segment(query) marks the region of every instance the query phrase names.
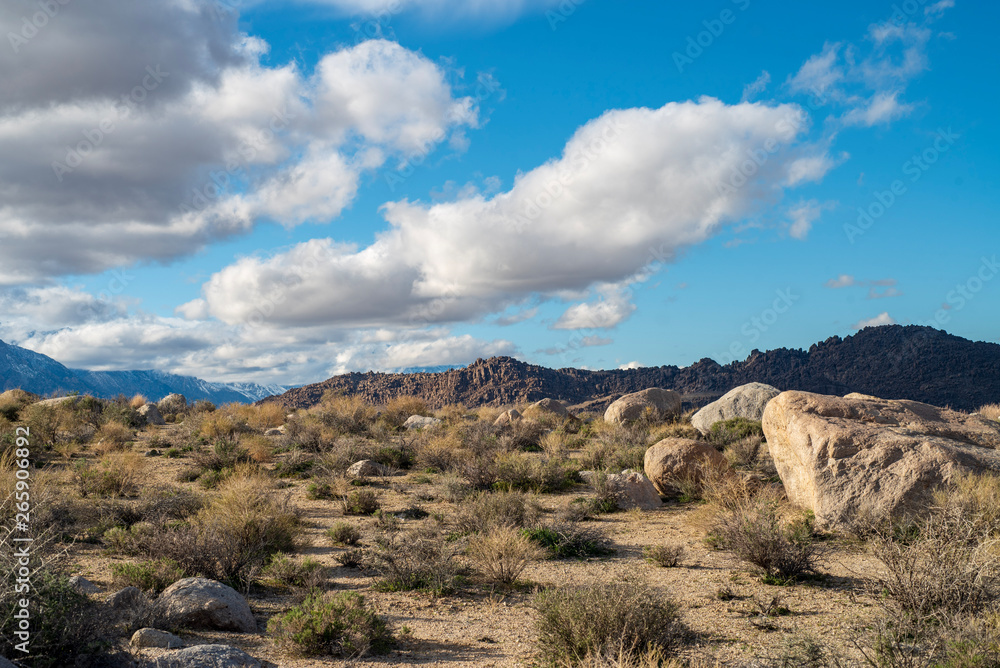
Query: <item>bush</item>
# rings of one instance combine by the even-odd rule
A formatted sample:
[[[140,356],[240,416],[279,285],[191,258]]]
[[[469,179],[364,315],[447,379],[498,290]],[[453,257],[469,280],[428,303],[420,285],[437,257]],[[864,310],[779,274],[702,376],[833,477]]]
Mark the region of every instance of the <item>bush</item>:
[[[380,419],[386,423],[391,429],[397,429],[401,428],[407,419],[414,415],[429,416],[430,414],[424,401],[418,397],[410,396],[398,396],[391,399],[384,408]]]
[[[355,658],[367,654],[384,653],[390,649],[393,643],[392,635],[383,619],[367,608],[363,596],[353,592],[319,594],[312,594],[301,603],[288,611],[271,619],[267,627],[279,643],[290,647],[297,653],[307,656],[338,655]]]
[[[344,512],[347,515],[371,515],[381,508],[380,496],[376,491],[368,489],[359,489],[351,492],[341,499]]]
[[[361,538],[361,534],[352,524],[345,522],[337,522],[325,533],[331,542],[338,545],[347,545],[352,546],[357,544]]]
[[[82,497],[93,496],[104,497],[119,496],[126,497],[138,494],[139,482],[142,478],[146,463],[144,458],[137,453],[113,453],[103,459],[98,467],[81,461],[73,468],[78,489]]]
[[[578,524],[564,524],[530,528],[521,530],[525,536],[547,550],[549,557],[553,559],[574,558],[584,558],[594,556],[605,556],[614,552],[607,545],[603,537],[597,530],[583,527]]]
[[[95,449],[98,452],[104,454],[112,452],[119,452],[127,449],[135,436],[134,430],[116,421],[109,421],[102,425],[96,433],[94,437],[97,442]]]
[[[784,523],[780,517],[778,503],[758,498],[747,502],[737,509],[724,514],[713,531],[721,547],[733,552],[738,558],[758,568],[767,577],[790,580],[815,571],[817,555],[817,548],[811,537],[811,527],[807,524]]]
[[[279,553],[273,555],[263,574],[265,578],[282,586],[303,588],[311,590],[321,586],[325,576],[325,570],[320,562],[310,558],[299,561],[295,561],[285,554]]]
[[[763,439],[759,436],[754,435],[739,439],[731,442],[726,445],[723,452],[726,459],[732,467],[752,468],[758,460],[760,451],[763,444]]]
[[[981,407],[978,411],[980,415],[988,419],[1000,421],[1000,403],[992,404]]]
[[[314,411],[320,422],[335,433],[342,435],[366,435],[374,424],[377,412],[375,408],[365,403],[362,398],[355,396],[346,396],[329,391],[323,395],[320,405]]]
[[[468,554],[471,559],[491,582],[507,585],[513,583],[530,563],[543,557],[546,553],[537,544],[513,527],[502,526],[491,529],[488,533],[475,536],[469,542]]]
[[[736,417],[714,423],[710,429],[707,439],[720,450],[728,444],[751,437],[764,438],[761,422],[741,417]]]
[[[455,522],[459,532],[466,533],[486,532],[493,528],[502,526],[517,527],[534,526],[542,512],[536,498],[522,492],[477,492],[464,499],[455,516]]]
[[[166,558],[134,563],[116,563],[111,565],[112,579],[114,586],[121,588],[129,586],[134,586],[154,596],[160,593],[175,582],[187,576],[183,568],[174,560]]]
[[[202,420],[199,432],[201,436],[213,441],[224,440],[235,441],[239,435],[251,431],[246,419],[238,415],[233,405],[227,405],[221,409],[205,415]]]
[[[685,552],[684,546],[677,544],[664,545],[648,546],[643,549],[643,555],[646,561],[650,562],[662,567],[674,567],[678,566]]]
[[[102,424],[117,423],[130,429],[139,429],[144,426],[146,421],[144,417],[139,413],[137,408],[131,406],[128,399],[124,397],[120,397],[112,401],[108,402],[104,405],[101,417]]]
[[[35,396],[29,393],[19,389],[13,389],[0,393],[0,416],[10,422],[17,422],[21,411],[36,400]]]
[[[679,604],[658,594],[640,579],[624,579],[615,582],[573,588],[545,590],[535,598],[534,605],[539,612],[537,646],[541,657],[547,665],[580,665],[586,658],[610,654],[638,657],[651,651],[666,652],[675,644],[682,628],[678,620]]]
[[[383,591],[399,591],[420,590],[442,595],[452,593],[459,583],[462,569],[456,558],[462,548],[458,541],[449,541],[438,531],[432,527],[423,526],[407,532],[388,532],[376,538],[376,549],[367,555],[366,564],[381,576],[375,587]]]

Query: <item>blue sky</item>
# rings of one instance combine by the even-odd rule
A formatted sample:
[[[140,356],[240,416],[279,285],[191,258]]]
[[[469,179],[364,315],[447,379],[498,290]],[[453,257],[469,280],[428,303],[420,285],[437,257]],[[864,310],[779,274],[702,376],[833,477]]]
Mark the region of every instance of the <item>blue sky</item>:
[[[0,8],[0,89],[7,92],[0,114],[0,337],[75,366],[102,369],[156,368],[218,380],[306,383],[347,371],[465,363],[502,353],[547,366],[609,368],[744,359],[754,348],[799,347],[875,324],[931,324],[974,340],[998,341],[997,195],[996,54],[991,36],[1000,7],[963,0],[828,4],[729,0],[707,3],[616,3],[605,0],[305,0],[294,2],[68,0],[43,11],[35,1],[17,0]]]

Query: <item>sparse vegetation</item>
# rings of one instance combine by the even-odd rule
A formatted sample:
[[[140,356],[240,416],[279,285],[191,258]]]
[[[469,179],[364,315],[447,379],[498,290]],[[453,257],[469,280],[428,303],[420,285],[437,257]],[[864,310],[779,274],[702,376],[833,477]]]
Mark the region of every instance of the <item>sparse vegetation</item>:
[[[381,654],[389,650],[394,642],[386,622],[366,606],[364,597],[354,592],[345,592],[337,594],[316,592],[308,596],[303,602],[271,620],[267,628],[278,642],[288,646],[297,654],[308,656],[337,655],[354,658],[369,654]]]

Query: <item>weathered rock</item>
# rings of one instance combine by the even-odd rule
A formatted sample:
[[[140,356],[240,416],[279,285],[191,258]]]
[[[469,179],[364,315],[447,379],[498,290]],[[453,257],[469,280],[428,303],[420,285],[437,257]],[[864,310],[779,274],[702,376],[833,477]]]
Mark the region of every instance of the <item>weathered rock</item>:
[[[173,649],[183,647],[184,641],[179,637],[168,632],[152,628],[143,628],[136,631],[132,636],[129,643],[134,647],[139,648],[158,648]]]
[[[96,594],[102,592],[102,588],[81,576],[71,576],[68,581],[69,585],[78,591],[84,594]]]
[[[138,413],[145,418],[147,424],[151,425],[162,426],[167,424],[155,404],[146,404],[138,409]]]
[[[844,398],[800,392],[785,392],[771,401],[764,413],[763,427],[774,463],[790,500],[812,510],[821,526],[848,526],[859,512],[896,514],[919,509],[929,501],[932,490],[964,471],[1000,470],[1000,425],[981,418],[912,401]]]
[[[156,659],[155,668],[261,668],[261,662],[241,650],[226,645],[200,645],[168,653]]]
[[[149,450],[144,453],[144,456],[149,457],[156,457],[161,456],[161,452],[157,449],[154,448]]]
[[[161,414],[178,413],[185,411],[188,407],[188,403],[186,399],[183,395],[177,393],[168,395],[159,401],[157,406]]]
[[[509,425],[517,421],[522,419],[522,414],[516,409],[511,409],[499,415],[494,422],[494,426],[500,427]]]
[[[269,429],[265,431],[264,435],[268,437],[277,437],[285,435],[286,431],[287,431],[285,425],[278,427]]]
[[[778,389],[766,384],[756,382],[736,387],[728,392],[719,399],[705,406],[692,416],[692,425],[703,434],[708,434],[713,424],[717,422],[739,417],[751,420],[760,421],[767,403],[781,392]]]
[[[607,408],[604,416],[605,422],[620,424],[638,420],[646,416],[657,421],[661,421],[681,415],[682,397],[675,391],[656,388],[651,388],[634,393],[625,395],[614,402]]]
[[[856,392],[847,394],[844,398],[849,399],[855,399],[868,400],[881,401],[881,398],[876,396]]]
[[[359,478],[362,477],[378,477],[388,475],[389,471],[387,468],[371,460],[362,460],[351,465],[346,472],[348,476]]]
[[[154,615],[166,626],[246,632],[256,632],[257,625],[246,599],[233,589],[221,583],[203,578],[186,578],[176,582],[165,590],[155,602]]]
[[[108,596],[105,602],[111,607],[117,610],[122,610],[138,606],[144,604],[147,600],[145,595],[138,587],[128,586]]]
[[[409,430],[433,427],[440,425],[442,421],[438,418],[415,415],[408,417],[404,424],[404,427]]]
[[[627,469],[619,474],[608,474],[606,480],[608,486],[615,496],[619,509],[625,510],[635,508],[646,510],[657,508],[663,505],[660,495],[650,480],[641,473]],[[582,471],[579,476],[588,484],[593,485],[598,474],[593,471]]]
[[[645,474],[660,494],[667,496],[675,495],[678,491],[675,482],[679,479],[691,478],[695,480],[701,479],[706,467],[725,469],[728,465],[723,455],[711,445],[705,442],[679,438],[666,438],[647,449],[644,458],[644,468]]]
[[[551,415],[561,419],[565,419],[571,417],[570,413],[563,403],[551,398],[545,398],[530,405],[525,411],[525,415],[532,416]]]
[[[79,398],[79,396],[65,396],[67,397],[62,397],[42,400],[35,403],[35,405],[53,408],[57,408],[65,404],[74,404]]]

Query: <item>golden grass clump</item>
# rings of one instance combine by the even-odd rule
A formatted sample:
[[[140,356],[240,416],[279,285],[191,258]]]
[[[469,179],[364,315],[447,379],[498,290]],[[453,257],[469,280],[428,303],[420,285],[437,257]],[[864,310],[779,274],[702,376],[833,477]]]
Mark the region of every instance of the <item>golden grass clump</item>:
[[[431,414],[424,401],[418,397],[412,396],[397,396],[390,400],[385,406],[382,413],[382,419],[386,421],[390,426],[398,428],[403,425],[408,418],[415,415],[427,416]]]
[[[17,420],[20,412],[26,407],[35,401],[34,396],[20,389],[13,389],[0,393],[0,416],[12,422]]]
[[[988,419],[1000,421],[1000,403],[996,404],[992,404],[981,407],[978,412],[982,416]]]
[[[137,410],[145,405],[149,403],[148,398],[141,394],[136,394],[130,399],[129,403],[130,407]]]
[[[269,440],[264,436],[255,434],[242,436],[240,441],[240,446],[246,450],[249,456],[254,462],[263,464],[273,461],[274,455],[274,450]]]
[[[232,438],[247,431],[249,427],[245,419],[238,414],[240,405],[236,404],[229,404],[214,412],[205,414],[201,422],[200,435],[212,440],[227,438]]]
[[[473,562],[483,573],[489,581],[505,585],[513,584],[531,562],[543,559],[548,553],[534,541],[525,536],[523,532],[511,526],[495,526],[486,532],[473,536],[469,543],[467,554]]]
[[[102,425],[94,435],[94,439],[96,443],[94,447],[96,452],[100,454],[105,454],[113,452],[119,452],[127,450],[135,436],[134,431],[128,427],[118,422],[110,421]]]

